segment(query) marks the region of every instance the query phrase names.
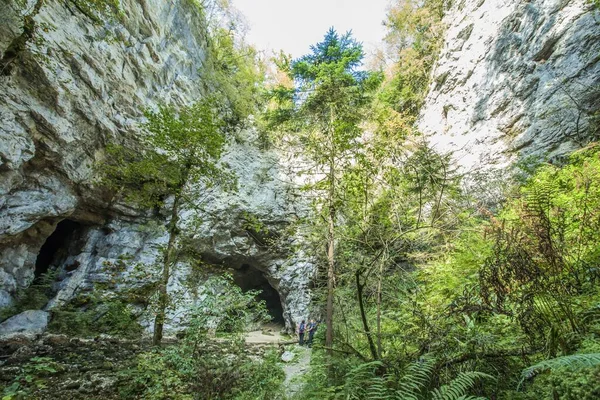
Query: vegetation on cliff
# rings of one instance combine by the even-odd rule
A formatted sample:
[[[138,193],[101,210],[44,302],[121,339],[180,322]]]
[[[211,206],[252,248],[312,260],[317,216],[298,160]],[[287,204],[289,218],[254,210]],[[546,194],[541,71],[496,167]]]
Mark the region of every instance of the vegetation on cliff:
[[[451,153],[439,153],[415,127],[428,90],[445,82],[432,82],[432,70],[442,45],[447,0],[394,0],[386,19],[388,34],[374,71],[363,70],[363,48],[350,33],[340,34],[331,28],[306,56],[294,60],[283,54],[275,60],[279,75],[276,84],[266,84],[265,66],[255,50],[241,40],[227,2],[187,2],[205,22],[207,49],[200,83],[204,97],[189,105],[167,104],[146,112],[139,136],[126,145],[106,147],[107,160],[98,169],[102,186],[118,200],[148,212],[147,216],[166,223],[166,238],[158,264],[135,266],[146,285],[105,297],[104,289],[117,287],[122,265],[104,265],[115,272],[107,284],[52,311],[51,332],[94,338],[92,349],[110,339],[126,349],[121,359],[104,348],[92,357],[111,357],[111,389],[79,393],[88,398],[202,399],[434,399],[596,399],[600,394],[600,147],[594,142],[563,160],[522,160],[499,181],[490,183],[487,176],[459,169]],[[202,207],[193,193],[215,184],[231,190],[236,180],[219,160],[232,134],[251,124],[254,116],[263,132],[258,147],[276,147],[298,153],[307,161],[305,193],[314,198],[312,215],[299,221],[307,232],[306,252],[314,255],[319,269],[313,288],[313,315],[322,318],[304,385],[290,397],[284,391],[280,355],[274,350],[251,355],[243,339],[244,329],[269,317],[255,290],[245,292],[227,277],[211,274],[187,245],[200,224],[183,225],[179,216],[187,210]],[[81,362],[80,349],[54,358],[45,352],[45,342],[3,377],[3,400],[63,395],[66,371]],[[180,295],[169,290],[180,262],[191,260],[204,282],[197,297],[202,299],[182,323],[185,327],[174,341],[162,344],[166,316]],[[52,283],[40,278],[10,312],[42,307],[51,295]],[[36,28],[31,14],[25,16],[25,29],[0,65],[6,75]],[[83,12],[126,16],[114,1],[70,1]],[[142,341],[142,324],[153,325],[153,344]],[[248,214],[247,231],[261,231],[261,222]],[[64,348],[69,340],[59,335],[50,347]],[[492,184],[499,195],[491,200],[486,191]],[[39,0],[32,11],[38,13],[44,2]]]
[[[600,342],[598,327],[598,228],[599,152],[594,145],[574,154],[564,165],[539,163],[506,175],[497,202],[481,201],[476,189],[483,182],[478,174],[465,174],[453,164],[452,155],[435,152],[414,128],[424,98],[431,83],[430,73],[440,48],[443,29],[441,20],[447,2],[432,1],[420,2],[402,1],[393,6],[388,16],[388,66],[377,96],[369,100],[370,112],[361,122],[367,130],[341,175],[332,202],[339,214],[331,236],[319,220],[315,221],[314,252],[320,257],[322,269],[315,293],[323,314],[330,315],[329,304],[333,304],[333,325],[318,348],[305,388],[294,398],[411,399],[447,399],[470,398],[521,399],[594,398],[600,389],[597,382]],[[333,257],[322,249],[330,236],[336,237]],[[333,277],[326,272],[335,258]],[[276,88],[273,95],[280,95],[282,88]],[[326,301],[333,291],[333,302]]]

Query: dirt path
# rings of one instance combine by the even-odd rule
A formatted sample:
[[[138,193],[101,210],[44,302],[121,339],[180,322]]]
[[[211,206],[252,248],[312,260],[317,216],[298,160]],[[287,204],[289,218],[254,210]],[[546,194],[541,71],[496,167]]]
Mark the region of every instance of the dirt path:
[[[289,350],[297,354],[293,361],[285,364],[283,368],[286,375],[286,378],[284,382],[284,386],[286,389],[286,396],[290,399],[301,389],[304,384],[302,380],[303,375],[307,372],[310,367],[311,353],[311,349],[302,346],[295,345],[289,346]]]
[[[289,336],[284,336],[281,332],[284,327],[276,324],[269,324],[262,326],[260,330],[253,331],[246,333],[246,344],[272,344],[276,345],[282,343],[288,342],[291,340]]]
[[[303,375],[307,372],[310,366],[311,354],[311,349],[295,344],[291,344],[295,339],[281,333],[283,327],[275,324],[267,324],[259,330],[248,332],[245,339],[247,344],[256,345],[276,346],[283,345],[286,351],[292,352],[296,355],[293,360],[289,362],[283,362],[283,368],[286,377],[284,383],[287,398],[290,399],[301,389],[304,384],[302,380]]]

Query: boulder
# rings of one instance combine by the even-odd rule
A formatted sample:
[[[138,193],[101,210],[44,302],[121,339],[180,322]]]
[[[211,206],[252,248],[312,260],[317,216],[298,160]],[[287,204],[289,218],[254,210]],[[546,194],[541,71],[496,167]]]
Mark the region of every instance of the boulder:
[[[294,353],[293,353],[289,351],[285,351],[281,356],[281,360],[284,362],[288,363],[292,361],[293,360],[295,356]]]
[[[34,339],[45,331],[49,321],[49,313],[41,310],[27,310],[8,319],[0,324],[0,340],[25,339]]]

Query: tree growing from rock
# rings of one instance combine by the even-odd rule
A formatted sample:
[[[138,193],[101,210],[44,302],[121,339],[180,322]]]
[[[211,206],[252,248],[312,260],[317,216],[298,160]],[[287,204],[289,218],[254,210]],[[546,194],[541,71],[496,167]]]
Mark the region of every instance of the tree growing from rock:
[[[169,218],[167,228],[168,241],[163,251],[161,263],[162,272],[157,286],[158,302],[154,325],[153,344],[161,344],[166,313],[170,299],[168,288],[169,281],[178,258],[176,248],[177,240],[180,233],[179,221],[182,208],[193,205],[193,189],[200,187],[206,187],[216,184],[230,185],[233,177],[217,164],[227,140],[222,132],[224,125],[213,100],[208,99],[177,109],[171,106],[160,106],[157,111],[146,111],[145,133],[141,138],[141,149],[114,147],[109,149],[110,159],[104,167],[104,182],[115,189],[122,191],[126,199],[146,207],[161,208],[168,204]]]

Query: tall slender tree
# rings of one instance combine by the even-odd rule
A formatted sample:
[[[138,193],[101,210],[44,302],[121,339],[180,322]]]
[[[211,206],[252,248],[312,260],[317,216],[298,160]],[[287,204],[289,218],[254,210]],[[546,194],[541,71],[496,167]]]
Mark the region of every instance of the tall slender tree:
[[[373,93],[381,82],[381,75],[360,70],[364,56],[362,45],[353,38],[351,32],[340,35],[332,27],[326,34],[323,41],[311,46],[311,53],[283,65],[294,84],[292,87],[277,86],[273,91],[275,107],[267,113],[267,119],[273,127],[283,127],[287,135],[297,139],[297,145],[301,146],[303,154],[313,163],[314,169],[322,179],[311,185],[309,189],[322,192],[321,210],[326,221],[327,297],[326,306],[326,347],[330,348],[333,344],[333,324],[334,292],[336,272],[336,229],[339,201],[338,180],[344,168],[353,162],[353,155],[360,149],[361,123],[364,119],[365,110],[370,103]]]
[[[167,105],[146,113],[145,133],[141,140],[141,149],[137,151],[121,147],[112,148],[109,153],[111,157],[103,167],[104,183],[122,192],[130,199],[144,206],[157,208],[165,205],[165,199],[170,198],[169,207],[169,221],[166,227],[168,238],[160,263],[162,271],[158,280],[157,292],[158,298],[154,327],[153,344],[160,344],[163,334],[163,329],[170,298],[168,290],[169,281],[173,273],[173,268],[177,261],[177,239],[180,234],[179,217],[182,208],[193,203],[192,190],[199,184],[207,186],[220,182],[229,183],[232,177],[217,164],[225,144],[225,138],[222,132],[224,124],[213,101],[208,99],[200,101],[193,105],[176,109]]]

